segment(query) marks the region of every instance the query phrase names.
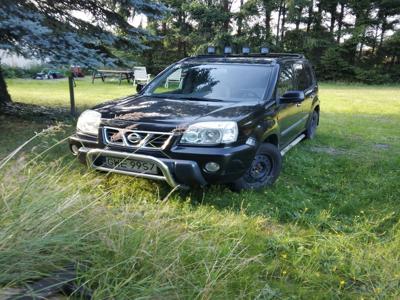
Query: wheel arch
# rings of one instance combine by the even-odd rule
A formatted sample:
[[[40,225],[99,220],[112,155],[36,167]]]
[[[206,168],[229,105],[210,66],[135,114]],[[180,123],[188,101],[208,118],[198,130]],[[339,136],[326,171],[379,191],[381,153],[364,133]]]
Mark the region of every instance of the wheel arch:
[[[268,137],[264,138],[263,143],[269,143],[274,145],[278,147],[279,149],[279,139],[277,134],[276,133],[272,133],[270,134],[266,136]]]
[[[314,111],[315,111],[319,114],[317,115],[320,115],[320,107],[318,103],[314,108],[313,112]],[[319,125],[319,121],[320,119],[318,116],[318,120],[317,124]]]

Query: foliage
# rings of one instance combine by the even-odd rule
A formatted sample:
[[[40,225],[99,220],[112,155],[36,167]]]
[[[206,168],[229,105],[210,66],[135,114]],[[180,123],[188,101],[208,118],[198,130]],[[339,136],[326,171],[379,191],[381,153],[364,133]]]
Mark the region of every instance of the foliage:
[[[158,18],[167,10],[165,6],[156,1],[128,0],[116,0],[112,1],[104,0],[89,0],[65,1],[43,0],[39,1],[27,0],[1,0],[0,5],[0,48],[27,57],[45,60],[55,65],[77,65],[93,67],[104,65],[114,65],[125,63],[112,53],[112,49],[118,49],[134,51],[140,51],[144,49],[144,39],[149,40],[156,38],[144,30],[133,26],[129,20],[137,14],[143,14],[154,19]],[[5,101],[5,89],[0,89],[0,104]],[[84,13],[86,17],[78,17],[76,12]],[[4,81],[1,76],[0,81]]]
[[[390,82],[399,82],[399,76],[387,76],[387,74],[398,74],[400,60],[398,40],[398,25],[400,13],[400,6],[396,0],[369,1],[365,0],[352,1],[322,0],[318,1],[302,0],[279,1],[275,0],[246,0],[236,1],[240,6],[236,12],[232,10],[233,1],[212,0],[208,1],[164,0],[165,4],[173,11],[163,20],[150,20],[149,27],[154,34],[163,36],[163,40],[146,43],[150,47],[143,56],[135,56],[137,60],[151,69],[153,74],[159,72],[167,65],[188,55],[204,53],[207,45],[213,44],[222,52],[224,45],[232,45],[235,51],[240,51],[242,46],[250,46],[256,53],[260,46],[268,45],[272,51],[298,52],[304,53],[316,67],[319,78],[333,80],[340,79],[372,83],[369,79],[361,73],[369,73],[373,69],[374,78],[381,82],[387,78]],[[340,53],[338,65],[333,69],[334,51]],[[328,69],[333,74],[325,74]],[[274,12],[277,19],[272,18]],[[391,31],[395,32],[392,36]],[[325,61],[328,65],[324,66]]]
[[[72,157],[65,143],[56,144],[75,130],[69,123],[57,127],[37,138],[0,170],[0,281],[3,286],[18,286],[27,280],[38,278],[71,263],[78,264],[77,280],[83,285],[93,289],[95,299],[170,298],[195,299],[399,299],[400,269],[399,251],[400,243],[400,212],[398,202],[399,171],[394,167],[400,164],[398,125],[400,121],[399,86],[371,86],[321,83],[319,90],[324,109],[316,140],[301,143],[286,154],[282,174],[274,187],[258,192],[233,193],[222,186],[210,188],[205,191],[174,192],[166,201],[161,201],[171,190],[160,182],[89,171]],[[37,132],[46,127],[45,123],[0,117],[1,158]],[[24,88],[23,81],[13,81],[20,86],[19,91]],[[93,92],[87,87],[87,98]],[[118,95],[119,89],[110,89]]]
[[[118,63],[117,58],[111,54],[110,47],[139,50],[143,49],[143,37],[151,37],[144,29],[135,28],[127,20],[139,12],[154,18],[159,16],[166,10],[164,6],[153,1],[142,1],[138,0],[126,1],[99,1],[91,0],[67,2],[63,1],[49,1],[45,0],[39,2],[28,0],[5,0],[0,3],[0,48],[29,57],[49,60],[52,64],[63,65],[75,64],[95,67],[100,65]],[[73,11],[79,11],[88,14],[87,18],[78,18]]]
[[[340,47],[333,47],[326,50],[321,58],[320,68],[318,73],[320,74],[319,80],[339,81],[343,81],[345,80],[349,81],[354,80],[354,68],[349,64],[346,61],[343,57],[345,56],[345,51]]]

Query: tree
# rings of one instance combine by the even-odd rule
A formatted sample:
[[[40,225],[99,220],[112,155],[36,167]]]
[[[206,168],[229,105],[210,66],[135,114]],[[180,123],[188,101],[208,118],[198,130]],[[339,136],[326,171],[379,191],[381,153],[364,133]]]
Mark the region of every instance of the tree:
[[[115,65],[125,63],[113,53],[114,49],[129,51],[135,50],[139,51],[145,48],[143,44],[145,40],[155,38],[145,30],[133,27],[129,21],[135,14],[141,13],[153,18],[158,18],[167,10],[166,6],[154,0],[150,1],[132,0],[77,0],[73,1],[57,0],[1,0],[0,5],[0,48],[27,57],[45,59],[56,65],[66,65],[77,64],[90,67],[96,67],[100,65]],[[0,73],[0,105],[11,101],[1,72]],[[76,16],[75,11],[85,12],[86,18]]]

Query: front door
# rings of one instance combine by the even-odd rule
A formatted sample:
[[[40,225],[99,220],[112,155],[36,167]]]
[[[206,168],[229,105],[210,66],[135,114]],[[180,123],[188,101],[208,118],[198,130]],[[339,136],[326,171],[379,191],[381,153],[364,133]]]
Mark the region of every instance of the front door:
[[[304,116],[303,112],[302,103],[291,103],[283,104],[279,104],[278,118],[278,122],[281,134],[280,143],[280,147],[282,148],[292,141],[299,133],[301,127],[304,126]],[[294,74],[293,63],[284,63],[281,67],[277,88],[277,95],[278,101],[281,96],[288,91],[292,91],[296,90],[295,78]]]
[[[299,61],[294,63],[293,68],[294,66],[295,80],[295,86],[296,90],[303,91],[305,96],[305,100],[301,103],[303,119],[304,119],[303,126],[301,129],[301,131],[305,130],[309,119],[314,99],[316,95],[317,87],[313,78],[312,73],[311,67],[307,62]]]

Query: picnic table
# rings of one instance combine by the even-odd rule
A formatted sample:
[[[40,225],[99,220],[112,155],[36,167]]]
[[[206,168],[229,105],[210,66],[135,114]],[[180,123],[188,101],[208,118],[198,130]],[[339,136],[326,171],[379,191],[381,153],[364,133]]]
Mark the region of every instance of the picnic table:
[[[110,77],[111,76],[113,77],[118,76],[119,78],[119,83],[120,85],[122,80],[127,80],[128,84],[132,78],[133,81],[134,77],[134,71],[132,70],[98,70],[93,72],[92,81],[93,84],[96,78],[97,79],[101,78],[104,83],[106,77]]]

